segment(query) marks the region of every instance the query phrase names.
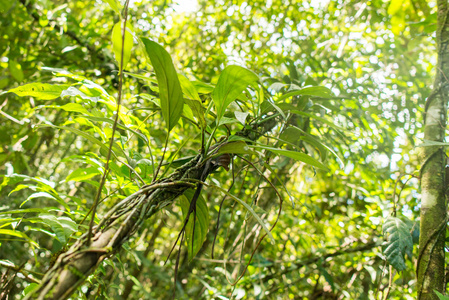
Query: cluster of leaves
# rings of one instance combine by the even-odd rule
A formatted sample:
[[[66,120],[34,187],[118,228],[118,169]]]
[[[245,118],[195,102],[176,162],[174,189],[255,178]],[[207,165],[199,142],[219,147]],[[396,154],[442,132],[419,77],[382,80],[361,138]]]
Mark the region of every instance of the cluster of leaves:
[[[177,290],[179,297],[225,298],[302,297],[313,299],[328,297],[369,298],[388,287],[384,258],[402,273],[391,274],[397,288],[390,292],[391,297],[414,296],[412,261],[403,259],[406,252],[411,257],[417,224],[402,218],[386,218],[392,211],[396,180],[403,173],[412,173],[417,164],[413,157],[415,136],[421,125],[419,113],[423,97],[430,93],[432,40],[427,37],[435,20],[435,8],[419,3],[397,11],[399,0],[387,5],[382,1],[371,1],[370,5],[332,1],[327,8],[280,1],[225,2],[201,1],[198,13],[173,15],[171,1],[136,3],[129,11],[121,69],[122,35],[120,3],[112,1],[96,6],[93,1],[58,4],[18,1],[0,5],[7,14],[0,21],[0,33],[6,42],[0,45],[1,63],[0,88],[11,93],[1,93],[1,130],[10,134],[1,136],[2,194],[0,233],[2,267],[22,266],[21,273],[39,278],[56,256],[88,229],[85,222],[103,174],[117,107],[118,73],[125,74],[123,102],[120,108],[107,179],[98,212],[100,218],[118,201],[154,179],[161,161],[160,178],[202,150],[207,151],[217,138],[224,135],[238,153],[229,172],[220,171],[212,175],[214,188],[205,188],[197,203],[197,225],[190,221],[187,227],[186,263],[179,269]],[[168,296],[176,260],[167,256],[188,212],[191,191],[177,201],[179,207],[168,207],[143,227],[118,256],[105,262],[81,289],[77,297],[92,297],[95,293],[111,299],[119,292],[131,299]],[[408,181],[400,181],[401,196],[396,210],[415,220],[418,194],[407,188]],[[275,245],[266,240],[257,245],[266,225],[275,223],[279,206],[273,185],[287,202],[272,233]],[[228,282],[239,278],[255,247],[259,247],[244,276],[235,287]],[[29,281],[21,279],[11,293],[20,294]],[[268,132],[251,125],[275,122]],[[384,231],[386,242],[383,254],[378,240]],[[245,139],[260,138],[256,144]]]

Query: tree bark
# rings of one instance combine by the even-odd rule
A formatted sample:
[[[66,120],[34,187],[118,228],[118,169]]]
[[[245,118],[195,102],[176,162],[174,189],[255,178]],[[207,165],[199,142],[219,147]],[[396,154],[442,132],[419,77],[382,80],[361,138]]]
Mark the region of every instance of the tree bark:
[[[422,196],[421,203],[419,254],[417,266],[418,288],[418,300],[439,299],[434,290],[443,293],[444,289],[444,270],[445,266],[444,249],[447,217],[446,208],[446,194],[445,172],[446,160],[445,147],[434,143],[432,146],[424,146],[421,155],[422,166],[421,171],[421,192]],[[448,0],[438,0],[438,22],[437,29],[438,61],[433,91],[426,101],[424,121],[424,141],[436,142],[444,143],[447,118],[447,102],[449,98],[449,83],[448,79],[449,71],[449,39]]]

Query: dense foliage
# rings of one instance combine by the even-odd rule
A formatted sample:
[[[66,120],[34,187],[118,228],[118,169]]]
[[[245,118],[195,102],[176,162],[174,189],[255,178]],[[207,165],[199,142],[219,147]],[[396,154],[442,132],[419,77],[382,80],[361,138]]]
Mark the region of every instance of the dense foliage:
[[[187,226],[185,244],[170,254],[188,213],[193,189],[145,221],[118,253],[103,261],[72,298],[161,299],[172,296],[177,260],[180,256],[175,289],[178,299],[381,299],[412,299],[416,298],[415,271],[419,208],[417,145],[421,142],[424,101],[431,91],[436,60],[434,35],[436,28],[436,2],[395,0],[389,1],[201,1],[188,12],[181,1],[132,1],[127,12],[128,35],[123,42],[119,21],[123,20],[122,4],[115,1],[16,1],[0,1],[0,172],[0,269],[4,273],[0,284],[14,299],[33,289],[56,259],[89,229],[90,213],[100,187],[101,193],[96,218],[97,225],[117,203],[156,178],[165,178],[189,159],[223,141],[232,146],[218,150],[232,155],[230,166],[223,164],[207,178],[194,216],[199,220]],[[115,131],[122,41],[125,45],[123,75],[117,126]],[[112,153],[104,186],[102,181],[112,137]],[[261,239],[274,224],[271,234]]]

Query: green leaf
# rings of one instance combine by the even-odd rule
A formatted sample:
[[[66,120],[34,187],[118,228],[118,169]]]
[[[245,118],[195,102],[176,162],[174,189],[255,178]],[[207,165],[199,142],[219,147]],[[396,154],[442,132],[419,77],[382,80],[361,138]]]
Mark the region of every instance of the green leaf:
[[[449,296],[441,294],[441,293],[436,290],[434,290],[434,291],[439,298],[441,300],[449,300]]]
[[[96,176],[97,175],[101,175],[103,171],[97,167],[90,167],[88,168],[80,168],[70,173],[66,178],[66,182],[71,181],[81,181],[89,179]]]
[[[342,131],[346,131],[345,129],[337,125],[336,125],[332,122],[321,117],[317,116],[313,114],[308,113],[296,110],[292,110],[291,113],[309,117],[320,121],[324,123],[337,130]]]
[[[64,126],[44,125],[39,125],[39,127],[51,127],[69,131],[85,138],[95,144],[99,146],[102,150],[107,152],[109,148],[106,144],[87,133],[81,130],[75,128]],[[121,156],[126,157],[126,156],[122,149],[115,144],[114,143],[113,148],[112,155],[116,158],[117,158],[117,154],[115,152],[119,153]]]
[[[139,137],[148,144],[148,139],[145,135],[141,133],[131,129],[124,125],[120,123],[117,123],[117,127],[124,130],[128,131],[134,134]],[[89,116],[80,116],[88,120],[102,122],[108,123],[112,125],[114,122],[115,121],[108,118],[99,117]]]
[[[39,217],[44,223],[50,227],[55,234],[57,239],[63,244],[66,244],[67,240],[72,234],[78,230],[78,225],[74,221],[67,217],[57,217],[51,214],[40,214]]]
[[[420,144],[415,147],[423,147],[440,146],[449,146],[449,143],[442,142],[429,140],[423,140],[423,143]]]
[[[310,165],[327,171],[328,169],[327,167],[317,160],[310,156],[304,153],[293,151],[281,149],[273,148],[265,146],[262,146],[252,145],[249,147],[265,149],[270,151],[276,154],[285,156],[293,159],[299,161],[303,162]]]
[[[182,74],[178,74],[178,78],[184,94],[189,98],[193,100],[196,100],[201,102],[201,98],[200,98],[198,93],[194,85],[191,83],[189,79],[188,79],[183,75]]]
[[[196,205],[196,219],[194,220],[195,215],[193,212],[190,216],[186,228],[186,237],[188,249],[188,253],[189,261],[191,261],[195,256],[201,248],[203,244],[206,239],[209,226],[209,213],[208,208],[206,202],[202,196],[200,195],[197,200]],[[194,191],[190,189],[185,192],[180,198],[180,204],[182,211],[184,220],[186,218],[190,206],[190,202],[193,196]],[[193,225],[195,220],[195,226]],[[195,230],[193,233],[193,228]]]
[[[76,103],[69,103],[59,107],[62,109],[69,112],[76,112],[85,114],[90,115],[90,112],[80,104]]]
[[[100,98],[96,96],[94,97],[89,96],[87,95],[83,92],[76,88],[72,86],[62,92],[60,96],[61,98],[68,97],[78,97],[85,100],[91,100],[95,102],[97,102]]]
[[[63,199],[58,196],[45,192],[36,192],[38,193],[34,193],[31,195],[24,201],[20,204],[20,208],[21,207],[30,200],[37,198],[48,198],[56,201],[69,211],[70,211],[70,207],[65,203]]]
[[[393,15],[394,15],[399,12],[402,11],[404,5],[404,1],[402,0],[391,0],[389,5],[388,8],[388,14]]]
[[[239,95],[250,85],[255,84],[258,80],[258,76],[251,71],[242,67],[234,65],[226,67],[220,76],[216,86],[212,94],[212,98],[214,102],[217,112],[217,119],[220,120],[224,114],[225,110],[232,102],[236,100]]]
[[[123,23],[120,21],[114,25],[111,38],[112,42],[113,50],[115,58],[118,63],[120,73],[122,70],[121,66],[122,56],[122,43],[123,45],[123,69],[125,69],[131,55],[131,50],[133,46],[133,38],[132,31],[128,23],[126,27],[124,43],[123,42]]]
[[[315,86],[317,87],[307,87],[302,89],[287,93],[283,95],[277,99],[277,103],[283,100],[294,96],[303,95],[314,96],[324,98],[330,98],[334,96],[334,95],[331,90],[325,87],[319,86]]]
[[[116,0],[102,0],[107,3],[108,3],[113,10],[118,14],[120,14],[120,3]]]
[[[9,69],[11,74],[17,82],[22,82],[24,78],[24,76],[21,65],[14,60],[10,60],[9,63]]]
[[[225,144],[220,147],[219,148],[217,152],[214,156],[218,156],[222,154],[228,153],[233,154],[247,154],[252,152],[244,141],[238,141],[234,142],[229,142]]]
[[[24,233],[20,231],[5,229],[0,229],[0,235],[6,235],[13,236],[25,239],[28,242],[33,246],[39,248],[39,246],[35,241],[30,238]],[[1,241],[1,237],[0,239]]]
[[[250,114],[246,112],[247,113],[243,112],[235,111],[234,114],[237,120],[243,125],[245,125],[247,116]]]
[[[219,122],[218,126],[225,125],[225,124],[229,124],[238,122],[238,120],[233,118],[223,117],[222,117]]]
[[[139,74],[132,73],[128,72],[123,72],[126,74],[136,78],[141,79],[148,82],[152,83],[156,83],[157,85],[157,80],[150,77]]]
[[[69,87],[69,85],[55,85],[43,83],[31,83],[25,85],[14,88],[8,91],[14,93],[19,96],[23,97],[24,96],[28,96],[33,97],[37,100],[50,100],[55,99],[59,97],[62,91],[63,91]]]
[[[396,270],[401,271],[406,270],[405,259],[405,253],[412,257],[413,243],[412,237],[410,233],[410,228],[401,219],[393,217],[388,217],[383,225],[382,230],[384,235],[387,239],[383,244],[384,249],[384,253],[389,264],[393,266]]]
[[[184,103],[181,86],[171,58],[167,51],[158,44],[146,38],[141,38],[142,41],[145,47],[145,50],[150,59],[154,69],[158,83],[162,114],[167,124],[168,131],[171,131],[176,124],[177,124],[182,113]]]
[[[180,82],[183,92],[187,97],[184,101],[190,108],[198,120],[201,127],[203,130],[207,126],[204,114],[205,109],[202,104],[201,99],[195,87],[184,75],[178,74],[178,78]]]
[[[56,207],[52,207],[48,206],[44,208],[38,208],[20,209],[14,210],[0,211],[0,215],[5,214],[17,214],[36,213],[46,213],[52,211],[59,212],[57,213],[62,213],[63,211]]]
[[[38,284],[33,282],[29,284],[24,290],[24,295],[26,295],[33,292],[35,290],[36,290],[41,286]]]

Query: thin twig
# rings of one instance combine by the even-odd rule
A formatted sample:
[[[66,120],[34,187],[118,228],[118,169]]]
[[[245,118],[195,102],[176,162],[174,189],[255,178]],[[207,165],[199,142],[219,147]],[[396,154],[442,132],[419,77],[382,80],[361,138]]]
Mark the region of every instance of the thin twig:
[[[91,240],[92,229],[94,225],[97,206],[101,195],[101,192],[106,180],[106,178],[109,172],[109,162],[111,157],[113,142],[114,144],[114,137],[117,126],[120,110],[121,101],[122,97],[123,77],[123,73],[124,49],[126,29],[126,25],[128,14],[128,10],[129,0],[126,0],[124,8],[124,16],[122,34],[122,40],[120,62],[120,71],[119,78],[118,93],[116,114],[112,129],[112,133],[105,165],[103,176],[100,183],[95,199],[92,211],[92,217],[90,222],[89,227],[87,238],[87,244],[90,244]]]

